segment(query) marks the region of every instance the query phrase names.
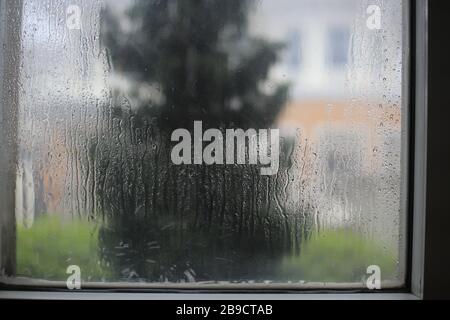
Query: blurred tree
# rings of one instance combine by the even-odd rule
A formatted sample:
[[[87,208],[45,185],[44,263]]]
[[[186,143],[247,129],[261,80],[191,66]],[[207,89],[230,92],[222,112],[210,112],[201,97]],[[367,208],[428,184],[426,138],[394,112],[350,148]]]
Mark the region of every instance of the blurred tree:
[[[131,84],[129,92],[117,92],[106,132],[110,140],[95,148],[98,206],[109,224],[100,231],[100,243],[105,261],[113,265],[119,276],[129,279],[142,278],[148,281],[179,281],[263,279],[273,277],[275,258],[294,248],[298,248],[310,225],[304,213],[294,214],[284,207],[282,196],[277,194],[281,182],[275,177],[260,176],[258,168],[251,166],[174,166],[170,160],[170,135],[174,127],[192,128],[193,120],[203,120],[204,127],[239,128],[268,128],[285,102],[288,86],[284,84],[263,85],[267,81],[270,68],[275,64],[282,45],[254,37],[248,32],[247,23],[255,2],[248,0],[220,0],[164,1],[134,1],[126,16],[118,18],[113,10],[105,11],[102,38],[110,56],[113,72]],[[143,89],[149,91],[149,98],[142,94]]]
[[[152,0],[154,1],[138,1],[128,10],[129,24],[125,29],[111,13],[106,15],[104,27],[104,42],[110,53],[115,72],[124,75],[136,82],[153,87],[161,97],[152,101],[141,101],[137,111],[139,118],[149,115],[158,117],[164,122],[168,121],[172,126],[190,127],[193,120],[202,120],[207,124],[214,125],[221,124],[245,127],[266,127],[271,124],[285,101],[288,85],[275,85],[269,93],[262,90],[262,83],[267,80],[269,70],[277,60],[277,56],[282,45],[251,36],[247,29],[247,24],[252,7],[256,6],[255,1],[243,0],[214,1],[208,0],[186,1],[170,0],[166,1]]]

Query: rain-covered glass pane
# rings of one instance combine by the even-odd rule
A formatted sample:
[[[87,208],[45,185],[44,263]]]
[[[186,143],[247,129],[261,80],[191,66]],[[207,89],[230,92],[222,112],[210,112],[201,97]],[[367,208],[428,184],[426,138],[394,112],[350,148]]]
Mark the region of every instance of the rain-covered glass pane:
[[[3,183],[13,185],[8,206],[2,205],[2,282],[76,287],[80,278],[82,288],[98,286],[296,288],[389,288],[403,286],[405,274],[406,213],[405,209],[408,42],[407,1],[391,0],[190,0],[77,1],[24,0],[1,2],[0,36],[3,43],[0,60],[2,107],[1,125],[13,133],[1,146]],[[15,46],[20,54],[10,56]]]

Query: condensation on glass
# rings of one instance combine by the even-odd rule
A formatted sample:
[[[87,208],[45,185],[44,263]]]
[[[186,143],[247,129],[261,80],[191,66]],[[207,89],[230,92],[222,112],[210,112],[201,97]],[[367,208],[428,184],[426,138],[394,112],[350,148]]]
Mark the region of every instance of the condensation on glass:
[[[405,210],[407,94],[408,34],[406,1],[305,0],[215,1],[70,1],[24,0],[22,5],[17,90],[17,159],[13,174],[15,178],[15,222],[2,228],[15,228],[15,266],[3,281],[12,283],[66,285],[66,280],[78,269],[82,286],[213,287],[371,288],[379,274],[382,288],[401,287],[405,278],[406,214]],[[202,121],[204,129],[280,129],[279,171],[274,176],[261,175],[258,164],[175,165],[171,159],[171,134],[177,127],[193,131],[194,121]]]

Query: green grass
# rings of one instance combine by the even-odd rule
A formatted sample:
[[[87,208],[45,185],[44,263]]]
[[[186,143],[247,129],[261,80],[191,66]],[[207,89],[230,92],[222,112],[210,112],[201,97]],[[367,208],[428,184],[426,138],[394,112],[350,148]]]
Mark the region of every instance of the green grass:
[[[103,268],[100,264],[98,242],[98,230],[94,224],[82,220],[70,221],[62,221],[59,217],[45,215],[35,221],[34,225],[30,229],[20,226],[17,228],[17,263],[18,275],[27,277],[50,280],[66,280],[69,275],[65,273],[69,265],[78,265],[81,270],[81,277],[83,281],[97,281],[108,277],[108,271]]]
[[[69,265],[78,265],[81,270],[82,281],[93,281],[112,280],[112,271],[100,263],[98,236],[98,227],[93,223],[86,220],[64,221],[57,217],[45,215],[36,220],[33,226],[28,229],[19,225],[17,232],[17,258],[18,276],[22,276],[40,279],[65,281],[69,275],[65,273]],[[361,235],[351,231],[340,229],[320,232],[304,243],[300,255],[296,256],[286,256],[281,262],[276,274],[283,280],[315,282],[362,282],[366,275],[366,270],[369,265],[380,265],[382,280],[395,279],[396,273],[396,259],[394,254]]]
[[[309,282],[345,282],[350,283],[363,281],[367,275],[366,274],[367,267],[371,265],[378,265],[381,270],[381,280],[395,279],[396,273],[396,262],[395,255],[378,245],[373,241],[367,239],[361,235],[349,230],[330,230],[321,232],[313,237],[305,243],[299,256],[290,256],[283,259],[280,268],[280,274],[288,280],[296,281],[303,280]]]

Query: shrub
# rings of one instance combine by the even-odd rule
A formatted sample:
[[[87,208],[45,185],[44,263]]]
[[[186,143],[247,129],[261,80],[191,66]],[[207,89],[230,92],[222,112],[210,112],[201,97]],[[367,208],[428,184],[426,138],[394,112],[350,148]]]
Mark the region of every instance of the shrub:
[[[377,265],[380,267],[382,280],[391,279],[395,278],[396,274],[396,260],[395,255],[375,242],[369,240],[360,234],[349,230],[341,229],[335,230],[323,231],[313,236],[303,246],[300,255],[286,257],[282,260],[280,273],[288,280],[296,281],[301,280],[309,282],[359,282],[363,280],[366,274],[367,267],[371,265]]]

